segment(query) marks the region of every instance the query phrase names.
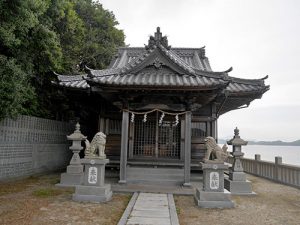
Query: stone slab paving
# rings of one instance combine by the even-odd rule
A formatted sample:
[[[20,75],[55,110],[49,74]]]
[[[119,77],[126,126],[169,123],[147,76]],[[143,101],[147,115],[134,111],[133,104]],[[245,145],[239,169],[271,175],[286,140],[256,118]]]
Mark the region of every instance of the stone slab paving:
[[[172,194],[167,194],[145,193],[135,193],[129,203],[123,215],[118,224],[119,225],[137,225],[135,224],[144,225],[149,225],[153,224],[158,225],[179,225],[178,218],[174,201]]]

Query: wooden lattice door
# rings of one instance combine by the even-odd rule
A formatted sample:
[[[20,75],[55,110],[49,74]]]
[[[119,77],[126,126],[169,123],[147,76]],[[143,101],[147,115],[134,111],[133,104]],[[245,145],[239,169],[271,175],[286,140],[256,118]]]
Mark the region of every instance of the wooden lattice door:
[[[148,117],[147,121],[143,123],[143,117],[139,116],[135,119],[133,128],[134,128],[133,136],[134,142],[133,140],[132,156],[135,158],[150,158],[148,157],[157,158],[161,158],[180,159],[180,123],[176,125],[173,117],[165,117],[161,124],[158,123],[159,117],[158,113],[152,117]]]

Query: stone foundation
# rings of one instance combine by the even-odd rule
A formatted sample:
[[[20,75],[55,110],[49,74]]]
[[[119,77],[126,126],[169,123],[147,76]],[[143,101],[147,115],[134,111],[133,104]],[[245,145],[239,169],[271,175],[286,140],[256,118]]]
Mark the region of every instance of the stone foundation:
[[[211,192],[203,191],[198,189],[197,188],[195,197],[194,199],[197,206],[204,208],[230,208],[234,207],[234,203],[231,200],[230,196],[230,192],[224,190],[224,192]]]
[[[228,170],[228,166],[223,163],[219,162],[209,161],[205,163],[202,163],[203,175],[203,189],[196,188],[196,194],[194,197],[195,202],[197,206],[205,208],[230,208],[234,207],[234,203],[231,201],[231,197],[230,192],[224,190],[224,170]]]
[[[107,159],[96,159],[98,158],[90,159],[85,158],[81,160],[81,161],[84,166],[84,174],[83,181],[82,185],[76,185],[75,188],[76,188],[72,198],[74,201],[87,202],[93,202],[97,203],[110,201],[112,196],[111,185],[109,184],[105,184],[105,165],[110,161]]]
[[[72,198],[74,201],[87,202],[92,202],[97,203],[102,202],[106,202],[110,200],[111,200],[112,196],[111,185],[109,184],[107,184],[101,187],[93,186],[77,185],[76,188],[75,193],[74,193]]]

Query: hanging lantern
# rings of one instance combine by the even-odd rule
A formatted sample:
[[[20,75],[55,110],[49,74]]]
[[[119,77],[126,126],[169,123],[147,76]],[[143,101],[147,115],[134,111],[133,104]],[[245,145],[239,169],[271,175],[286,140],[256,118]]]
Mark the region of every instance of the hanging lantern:
[[[131,122],[134,123],[135,115],[132,111],[131,116]]]
[[[144,114],[143,122],[147,122],[147,114],[148,113]]]

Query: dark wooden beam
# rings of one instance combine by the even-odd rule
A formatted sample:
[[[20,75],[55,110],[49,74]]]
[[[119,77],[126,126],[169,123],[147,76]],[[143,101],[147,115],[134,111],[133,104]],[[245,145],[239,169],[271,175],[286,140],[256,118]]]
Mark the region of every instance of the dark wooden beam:
[[[121,146],[120,165],[120,178],[119,183],[123,184],[126,183],[127,162],[127,158],[128,140],[128,133],[129,119],[129,115],[128,111],[123,111],[122,121],[122,125],[121,142]]]
[[[185,115],[185,138],[184,151],[185,155],[184,160],[184,186],[189,187],[191,186],[190,181],[190,174],[191,156],[191,112],[187,112]]]
[[[144,110],[159,109],[163,110],[178,111],[178,112],[186,110],[185,109],[185,105],[181,104],[155,104],[137,103],[131,103],[129,108],[132,110]]]

